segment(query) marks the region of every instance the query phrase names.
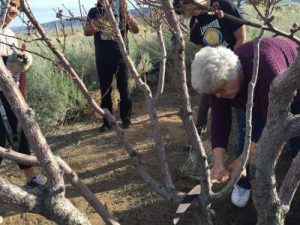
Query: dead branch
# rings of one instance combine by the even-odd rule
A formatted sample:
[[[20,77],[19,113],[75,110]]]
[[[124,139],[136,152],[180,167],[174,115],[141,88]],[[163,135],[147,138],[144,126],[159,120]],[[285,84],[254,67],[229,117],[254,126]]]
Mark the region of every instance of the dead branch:
[[[184,56],[185,45],[183,35],[180,26],[180,24],[176,16],[170,0],[161,0],[160,3],[161,3],[166,16],[166,20],[171,28],[172,34],[172,41],[174,60],[174,65],[177,65],[174,69],[174,73],[176,76],[177,89],[179,93],[180,113],[182,120],[190,140],[197,155],[197,157],[200,161],[200,170],[199,168],[201,192],[197,200],[198,206],[198,212],[202,216],[198,219],[200,219],[200,224],[212,224],[211,215],[210,204],[207,198],[211,193],[210,173],[208,167],[207,157],[200,138],[198,134],[193,120],[191,107],[190,102],[190,97],[188,91],[186,79],[185,54]]]
[[[42,202],[36,194],[30,193],[27,191],[15,185],[14,185],[7,181],[2,178],[0,178],[0,200],[2,204],[5,203],[9,204],[14,206],[14,210],[25,211],[29,211],[38,213],[42,213],[43,208],[42,206]]]
[[[116,225],[120,225],[119,224],[109,213],[105,207],[95,196],[81,180],[78,176],[75,171],[73,171],[65,161],[64,161],[59,157],[55,157],[55,159],[59,165],[63,172],[63,173],[71,182],[74,187],[78,188],[81,194],[101,216],[108,224]],[[40,164],[36,157],[19,153],[9,149],[5,149],[0,147],[0,156],[4,158],[9,159],[22,164],[36,166],[40,166]],[[1,186],[0,184],[0,188],[1,190]],[[27,208],[26,211],[28,210]]]
[[[164,88],[165,76],[166,62],[167,58],[167,54],[163,36],[162,29],[162,22],[163,22],[162,18],[159,18],[157,22],[157,36],[160,46],[160,55],[161,53],[160,62],[159,81],[158,85],[157,92],[154,99],[154,103],[156,106],[158,102],[160,97],[163,92]]]
[[[114,16],[111,8],[109,2],[105,0],[106,9],[108,13],[108,16],[116,33],[117,41],[123,57],[125,60],[129,70],[131,74],[135,81],[144,93],[144,97],[145,97],[152,126],[153,126],[153,132],[152,132],[155,144],[155,148],[156,148],[162,170],[162,173],[166,187],[171,189],[175,189],[170,172],[169,166],[167,160],[164,145],[161,136],[160,128],[157,113],[155,109],[153,99],[150,88],[140,78],[134,64],[130,58],[123,39],[119,27],[118,29],[118,24]]]
[[[205,171],[203,175],[204,175],[203,180],[206,180],[206,185],[201,185],[201,189],[203,193],[208,194],[210,189],[208,179],[209,175],[207,172],[207,165],[206,156],[201,140],[198,135],[194,122],[193,122],[191,106],[189,101],[190,97],[188,91],[186,79],[186,75],[185,60],[184,51],[185,47],[184,40],[180,27],[180,23],[178,21],[172,6],[171,2],[169,1],[160,1],[163,7],[166,17],[168,23],[174,31],[173,35],[175,40],[174,41],[174,64],[178,66],[175,67],[175,73],[177,76],[175,80],[177,81],[177,87],[180,93],[180,102],[181,104],[180,109],[180,113],[188,134],[197,152],[201,153],[200,157],[202,166],[201,171]]]
[[[10,106],[20,122],[27,138],[31,148],[34,149],[35,153],[42,165],[43,170],[47,175],[49,184],[52,186],[54,191],[60,190],[64,190],[64,182],[60,174],[60,170],[58,166],[54,160],[54,157],[35,119],[33,110],[29,108],[18,88],[16,84],[10,74],[7,70],[2,60],[0,60],[0,85],[3,92],[5,96],[10,103]]]
[[[260,33],[255,39],[254,42],[254,50],[253,69],[251,81],[249,82],[248,89],[246,109],[246,129],[244,146],[243,148],[243,152],[240,157],[240,161],[238,166],[237,168],[234,172],[229,183],[219,192],[213,195],[212,198],[215,199],[221,198],[225,196],[231,191],[233,187],[241,176],[242,172],[245,168],[249,157],[249,153],[251,141],[252,123],[251,124],[252,118],[252,112],[254,104],[253,105],[254,91],[258,76],[259,60],[259,48],[260,42],[264,32],[262,29]]]
[[[59,224],[68,224],[72,221],[77,221],[76,224],[89,224],[87,218],[74,207],[71,202],[64,197],[65,187],[63,178],[61,174],[61,170],[56,162],[52,153],[35,119],[33,110],[29,108],[12,77],[1,60],[0,63],[0,86],[5,96],[8,100],[13,111],[21,124],[30,146],[34,151],[38,159],[41,163],[42,168],[48,179],[48,193],[47,197],[43,196],[45,207],[44,215],[48,218],[55,221]],[[1,186],[2,190],[5,189],[5,186]],[[20,197],[15,196],[15,200]],[[61,207],[68,207],[66,208],[59,208]]]
[[[37,160],[35,156],[26,155],[12,150],[11,149],[7,149],[0,147],[0,157],[17,162],[21,164],[28,165],[36,166],[40,166],[40,162]]]
[[[31,212],[40,214],[53,221],[60,225],[67,225],[65,224],[74,225],[91,225],[87,219],[84,214],[79,213],[77,209],[73,206],[71,202],[65,198],[60,198],[53,203],[51,197],[47,196],[47,192],[40,190],[41,191],[37,194],[32,193],[8,182],[0,178],[0,200],[2,204],[5,203],[9,204],[8,211],[12,205],[14,211]]]
[[[90,190],[81,180],[75,172],[70,167],[66,162],[61,159],[61,158],[58,157],[56,158],[60,166],[64,171],[67,176],[71,182],[73,186],[77,187],[81,194],[90,204],[104,220],[106,222],[113,225],[120,225],[120,223],[114,218],[111,215],[107,210],[106,208],[96,197]]]
[[[243,19],[241,19],[223,12],[223,11],[212,7],[208,7],[192,0],[186,0],[183,5],[182,5],[178,7],[183,7],[185,3],[186,4],[189,4],[194,6],[196,10],[206,11],[208,13],[212,15],[215,15],[219,17],[221,16],[222,18],[227,19],[234,22],[246,25],[260,29],[265,29],[263,30],[269,31],[277,35],[278,36],[282,36],[290,39],[294,41],[299,44],[300,44],[300,39],[296,37],[295,36],[295,32],[293,31],[289,33],[283,31],[275,27],[271,24],[271,22],[274,18],[275,17],[270,17],[270,18],[263,16],[262,15],[257,8],[254,7],[263,21],[269,21],[263,25],[256,23]],[[275,5],[274,4],[270,4],[267,8],[267,10],[271,10],[271,6]]]

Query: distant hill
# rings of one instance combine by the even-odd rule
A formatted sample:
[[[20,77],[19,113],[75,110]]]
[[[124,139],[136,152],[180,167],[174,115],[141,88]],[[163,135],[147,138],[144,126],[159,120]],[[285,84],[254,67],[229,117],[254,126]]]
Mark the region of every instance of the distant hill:
[[[55,20],[57,21],[46,22],[48,23],[42,23],[41,26],[47,31],[53,30],[57,26],[59,30],[61,28],[61,24],[59,20]],[[138,11],[138,10],[133,9],[129,11],[135,17],[140,17],[140,14],[146,15],[150,15],[148,14],[152,11],[149,9],[142,9]],[[70,28],[72,26],[75,28],[81,26],[81,21],[78,19],[70,21],[66,20],[64,22],[66,28]],[[12,27],[12,30],[17,33],[27,32],[26,31],[26,27],[24,26],[20,26],[16,27]],[[86,17],[84,17],[83,20],[86,21]]]
[[[48,23],[42,23],[41,25],[45,31],[49,31],[55,29],[56,26],[59,30],[62,26],[59,20],[55,20],[57,21],[46,22]],[[71,21],[65,20],[64,23],[65,28],[71,28],[73,26],[75,28],[79,27],[82,24],[80,20],[78,19],[76,19]],[[11,29],[16,33],[19,33],[26,32],[26,27],[24,26],[20,26],[16,27],[12,27]],[[85,21],[85,18],[84,19]]]

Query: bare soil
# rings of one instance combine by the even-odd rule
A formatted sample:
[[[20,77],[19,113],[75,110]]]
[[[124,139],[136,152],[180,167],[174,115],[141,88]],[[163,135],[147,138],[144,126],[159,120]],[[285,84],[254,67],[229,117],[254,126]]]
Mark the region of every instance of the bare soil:
[[[83,121],[70,124],[61,127],[46,138],[51,146],[53,153],[63,158],[77,173],[84,182],[118,219],[124,225],[171,225],[176,206],[160,197],[147,186],[131,163],[129,158],[113,131],[100,134],[98,129],[102,120],[91,115]],[[187,191],[198,182],[182,174],[181,169],[189,153],[187,147],[187,138],[180,119],[177,114],[178,104],[177,94],[172,89],[167,89],[159,104],[158,114],[161,125],[161,130],[176,187],[182,191]],[[151,134],[151,127],[142,94],[138,92],[134,94],[133,125],[124,132],[135,148],[142,156],[144,162],[149,171],[156,179],[160,179],[160,172]],[[241,209],[233,206],[230,201],[230,196],[213,204],[219,225],[254,225],[256,221],[256,214],[251,201],[247,207]],[[4,225],[49,225],[54,223],[45,219],[41,216],[28,213],[17,214],[12,211],[4,214],[4,206],[0,206],[0,215],[4,216]],[[81,196],[77,190],[67,183],[66,195],[80,210],[86,213],[93,225],[100,225],[104,224],[102,220]],[[24,177],[14,162],[6,161],[0,168],[0,173],[10,181],[22,185],[24,184]],[[298,191],[287,218],[286,225],[295,225],[300,224],[300,197]],[[281,158],[277,171],[279,183],[285,173],[290,162],[289,156],[287,152]],[[181,224],[191,225],[196,224],[191,213],[187,213]],[[205,134],[202,138],[205,146],[209,150],[209,137]],[[198,96],[192,92],[192,104],[197,107]],[[37,169],[38,173],[42,172]],[[231,150],[228,151],[232,155]]]

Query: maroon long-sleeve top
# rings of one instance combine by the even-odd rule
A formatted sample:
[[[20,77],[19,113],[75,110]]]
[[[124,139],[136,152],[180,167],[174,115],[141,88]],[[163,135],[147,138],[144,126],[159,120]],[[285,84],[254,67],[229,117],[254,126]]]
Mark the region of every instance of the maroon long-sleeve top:
[[[297,50],[298,46],[295,42],[289,40],[277,38],[263,38],[260,44],[260,55],[258,75],[257,83],[254,92],[254,97],[253,116],[255,116],[265,123],[267,117],[268,103],[268,95],[271,83],[274,78],[283,74],[283,73],[295,60],[298,54]],[[251,79],[253,69],[254,49],[254,42],[247,42],[235,51],[241,61],[244,79],[239,92],[234,99],[230,99],[218,98],[214,95],[210,95],[210,103],[212,115],[212,148],[219,147],[226,148],[228,144],[228,139],[231,128],[231,106],[238,108],[244,111],[246,110],[248,84]],[[252,132],[257,134],[252,137],[252,141],[257,142],[260,137],[261,133],[257,132]],[[293,103],[300,102],[300,95],[298,91],[297,95],[294,99]]]

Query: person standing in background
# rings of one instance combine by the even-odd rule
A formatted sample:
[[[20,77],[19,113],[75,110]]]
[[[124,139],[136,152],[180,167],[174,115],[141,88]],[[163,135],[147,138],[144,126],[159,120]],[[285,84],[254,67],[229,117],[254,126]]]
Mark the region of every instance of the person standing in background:
[[[32,63],[32,56],[27,52],[21,52],[14,49],[13,50],[13,46],[18,46],[18,43],[14,33],[8,26],[18,15],[20,11],[20,0],[11,0],[7,10],[7,14],[4,20],[3,28],[0,31],[0,54],[4,61],[8,70],[9,70],[17,84],[19,79],[19,73],[25,71],[29,69]],[[6,147],[7,141],[12,148],[12,149],[24,154],[30,155],[30,151],[28,143],[24,133],[19,124],[17,118],[11,108],[10,105],[0,87],[0,147]],[[31,166],[19,164],[20,169],[24,172],[26,178],[27,186],[30,187],[34,187],[44,185],[45,183],[41,177],[35,176],[35,172]],[[0,157],[0,164],[2,160]]]
[[[254,58],[254,41],[249,41],[242,45],[234,52],[227,48],[221,47],[214,48],[210,47],[205,47],[198,52],[192,65],[192,75],[191,80],[193,88],[199,93],[204,93],[209,94],[210,103],[212,115],[211,136],[213,159],[213,163],[211,171],[212,177],[222,183],[229,179],[230,173],[234,172],[240,160],[239,156],[242,152],[244,148],[239,148],[238,158],[234,159],[226,171],[224,164],[226,151],[228,143],[232,118],[231,107],[237,108],[241,111],[239,119],[239,132],[243,140],[242,147],[244,146],[245,128],[246,118],[246,105],[248,97],[248,85],[252,77]],[[299,46],[294,42],[290,40],[279,38],[266,37],[261,40],[259,50],[259,65],[253,99],[251,143],[249,153],[248,165],[256,149],[256,144],[259,140],[266,122],[268,113],[269,95],[270,85],[275,78],[282,75],[295,60],[298,55],[298,50]],[[239,207],[245,207],[251,195],[251,185],[248,169],[247,176],[240,179],[234,188],[231,197],[233,204]],[[290,151],[293,158],[297,156],[300,148],[300,135],[290,139]],[[291,103],[290,112],[295,115],[300,114],[300,95],[298,89],[297,94]]]
[[[215,15],[203,14],[201,13],[192,17],[190,23],[190,41],[195,45],[195,49],[197,52],[202,48],[206,46],[216,47],[219,46],[224,46],[233,50],[237,49],[241,45],[246,42],[246,32],[245,25],[222,18],[219,18]],[[208,97],[205,93],[201,97],[199,104],[197,117],[196,124],[197,129],[200,134],[206,128],[209,108],[209,104]],[[214,0],[210,1],[208,0],[203,3],[207,6],[213,7],[216,5],[218,9],[223,11],[223,12],[238,18],[242,18],[241,14],[236,6],[230,2],[226,0]]]
[[[84,27],[84,36],[94,36],[95,51],[96,63],[101,93],[101,107],[109,109],[112,113],[112,99],[111,99],[113,75],[116,75],[117,88],[120,94],[120,115],[123,128],[129,128],[131,124],[131,119],[132,103],[130,93],[128,86],[128,72],[126,64],[123,58],[111,26],[105,10],[103,0],[98,0],[96,7],[90,9],[87,17],[87,21]],[[135,34],[139,32],[138,24],[128,11],[126,0],[115,0],[113,1],[109,1],[112,5],[114,15],[119,24],[119,27],[125,44],[128,45],[128,40],[127,36],[128,30]],[[105,118],[100,128],[100,132],[104,132],[112,128]]]
[[[195,52],[199,52],[205,46],[215,47],[222,46],[232,50],[236,50],[243,44],[246,42],[246,30],[245,25],[215,15],[208,14],[207,11],[196,8],[192,3],[185,4],[180,6],[180,1],[175,0],[174,4],[175,10],[182,7],[184,12],[187,16],[191,16],[190,25],[190,40],[194,45]],[[225,13],[238,18],[242,19],[242,15],[240,13],[238,8],[232,3],[226,0],[196,0],[196,2],[204,6],[221,10]],[[209,101],[209,97],[207,93],[201,92],[196,123],[196,127],[200,136],[206,128],[210,105]],[[243,123],[239,127],[240,130],[239,143],[237,150],[237,155],[240,155],[243,149],[244,143],[244,136],[242,131],[244,130]],[[238,199],[242,198],[238,194],[237,190],[233,190],[231,198],[233,204],[239,206],[240,203]],[[249,188],[249,180],[241,179],[238,183],[235,189],[239,188],[239,184],[243,187]],[[239,121],[242,114],[240,109],[235,109],[236,114]],[[197,68],[199,71],[205,68]],[[222,118],[225,120],[228,118]]]

